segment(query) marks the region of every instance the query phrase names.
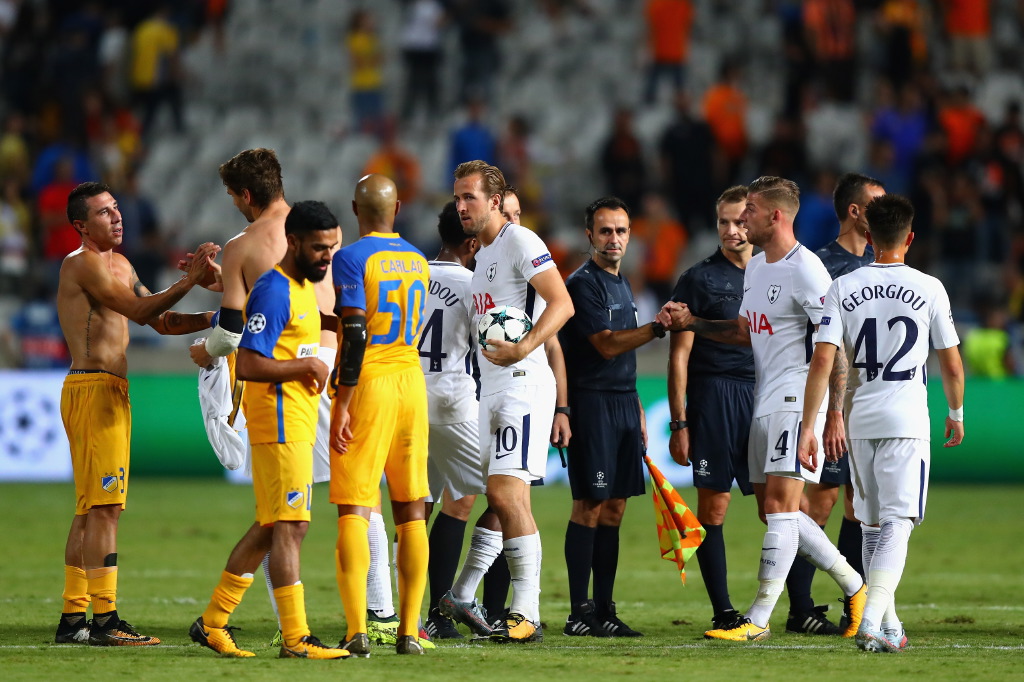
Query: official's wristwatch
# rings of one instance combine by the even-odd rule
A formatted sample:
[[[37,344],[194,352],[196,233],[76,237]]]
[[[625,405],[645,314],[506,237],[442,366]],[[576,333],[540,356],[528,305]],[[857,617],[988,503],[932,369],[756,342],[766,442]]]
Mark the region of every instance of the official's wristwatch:
[[[571,416],[571,411],[570,407],[566,406],[555,407],[554,414],[564,414],[567,416]]]
[[[688,425],[687,421],[683,420],[671,420],[669,423],[669,428],[672,432],[681,430],[686,429]]]
[[[661,323],[657,321],[653,321],[651,324],[651,330],[655,337],[660,338],[664,338],[666,335],[666,331],[665,327]]]

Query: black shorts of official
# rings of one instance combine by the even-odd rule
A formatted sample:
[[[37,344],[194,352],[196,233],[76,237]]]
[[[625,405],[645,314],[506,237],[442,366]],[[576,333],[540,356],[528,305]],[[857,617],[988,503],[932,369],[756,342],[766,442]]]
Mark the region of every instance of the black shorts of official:
[[[749,479],[748,456],[748,440],[753,411],[754,383],[714,377],[710,378],[691,379],[688,385],[686,415],[689,429],[690,457],[695,487],[724,492],[730,492],[734,480],[744,495],[753,494],[753,488]]]
[[[819,485],[838,486],[842,484],[851,485],[850,468],[850,456],[847,451],[838,461],[834,462],[825,461],[823,466]]]
[[[645,493],[644,455],[638,397],[637,393],[589,391],[577,389],[570,391],[569,404],[571,410],[570,425],[572,433],[568,449],[568,475],[573,499],[603,500],[641,495]]]

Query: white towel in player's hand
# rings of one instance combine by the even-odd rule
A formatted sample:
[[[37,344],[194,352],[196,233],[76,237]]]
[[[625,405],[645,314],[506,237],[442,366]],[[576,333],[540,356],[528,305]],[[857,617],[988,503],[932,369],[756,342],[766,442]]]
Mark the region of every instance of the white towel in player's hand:
[[[228,365],[224,357],[215,357],[211,369],[199,369],[198,390],[201,410],[208,439],[220,463],[226,468],[232,470],[239,469],[248,459],[248,443],[245,418],[243,412],[239,409],[233,425],[227,423],[233,409],[232,400],[232,389]]]

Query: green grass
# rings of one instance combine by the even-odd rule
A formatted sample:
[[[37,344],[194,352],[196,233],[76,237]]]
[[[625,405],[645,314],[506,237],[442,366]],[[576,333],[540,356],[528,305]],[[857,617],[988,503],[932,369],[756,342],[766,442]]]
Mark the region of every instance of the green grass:
[[[672,564],[659,559],[650,498],[634,498],[626,515],[616,596],[622,618],[648,636],[638,641],[569,638],[559,634],[569,606],[562,547],[570,503],[566,487],[535,488],[534,506],[546,548],[541,596],[542,618],[548,626],[544,644],[521,646],[445,644],[422,658],[399,657],[383,647],[371,659],[334,662],[280,661],[267,645],[276,629],[262,584],[255,584],[233,618],[241,644],[258,652],[255,660],[222,660],[187,640],[187,627],[202,611],[231,547],[253,518],[251,490],[215,480],[133,480],[128,511],[121,517],[119,612],[143,632],[159,636],[166,645],[143,650],[50,645],[61,606],[63,545],[73,509],[72,485],[0,485],[4,551],[0,557],[0,678],[7,679],[89,680],[276,679],[293,673],[305,680],[342,676],[349,680],[433,680],[515,678],[576,680],[596,677],[785,680],[928,678],[932,680],[1024,679],[1024,605],[1021,600],[1024,528],[1019,487],[934,487],[931,493],[927,520],[912,536],[908,565],[897,599],[913,648],[898,657],[860,653],[851,641],[784,634],[785,596],[776,610],[773,640],[759,645],[738,645],[701,639],[712,615],[695,560],[690,567],[687,587],[681,586]],[[336,526],[325,488],[319,485],[314,496],[314,520],[303,549],[303,574],[310,627],[326,642],[335,642],[344,632],[334,576],[333,551]],[[754,594],[761,533],[752,499],[735,498],[726,527],[733,603],[746,609]],[[834,602],[840,596],[826,576],[815,580],[815,600]],[[695,504],[694,490],[682,489],[683,498]]]

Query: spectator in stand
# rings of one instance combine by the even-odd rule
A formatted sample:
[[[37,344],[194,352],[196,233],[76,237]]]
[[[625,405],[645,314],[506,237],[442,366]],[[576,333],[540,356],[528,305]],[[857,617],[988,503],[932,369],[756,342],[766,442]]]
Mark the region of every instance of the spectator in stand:
[[[705,94],[703,105],[705,117],[711,129],[725,163],[722,175],[716,178],[716,192],[720,188],[733,184],[748,148],[748,140],[746,126],[747,99],[740,86],[741,80],[741,72],[738,65],[732,60],[728,60],[722,65],[719,81],[709,88]]]
[[[691,100],[684,91],[675,96],[675,117],[663,133],[659,143],[659,155],[663,184],[681,221],[691,230],[696,230],[700,227],[712,228],[705,215],[707,206],[713,204],[715,196],[713,174],[708,172],[718,160],[715,151],[715,143],[710,127],[702,118],[694,115]]]
[[[977,76],[985,75],[992,65],[990,0],[941,0],[944,14],[944,26],[950,41],[950,67],[955,71],[968,71]]]
[[[633,129],[633,114],[629,109],[621,108],[614,113],[613,128],[610,135],[602,146],[600,156],[600,167],[605,183],[605,194],[615,196],[623,200],[630,207],[639,206],[644,192],[647,188],[645,164],[642,153],[642,146]]]
[[[352,128],[356,132],[370,134],[380,134],[379,122],[383,116],[384,108],[383,79],[383,51],[377,34],[374,16],[367,9],[355,9],[350,16],[346,38],[346,47],[349,59],[350,91],[353,120]]]
[[[1008,312],[1006,306],[988,298],[977,301],[975,307],[980,324],[966,333],[963,342],[963,353],[966,367],[971,375],[984,378],[1002,380],[1015,374],[1014,360],[1010,343],[1010,336],[1007,330],[1008,322]]]
[[[4,333],[5,344],[14,356],[16,364],[20,368],[37,370],[48,369],[64,369],[70,365],[70,355],[59,323],[52,284],[43,278],[29,284],[30,296],[10,320],[10,330]]]
[[[161,231],[155,206],[151,200],[140,191],[137,173],[129,172],[115,193],[122,219],[121,225],[123,233],[121,250],[133,265],[140,281],[151,290],[161,289],[160,276],[169,263],[169,257],[163,235]]]
[[[895,89],[900,89],[910,81],[914,73],[927,66],[928,50],[927,38],[928,14],[927,7],[916,0],[885,0],[878,9],[877,23],[884,42],[884,74]]]
[[[1004,112],[1003,120],[994,132],[996,148],[999,154],[1009,162],[1024,166],[1024,128],[1021,124],[1021,107],[1020,102],[1014,100],[1007,103]]]
[[[494,134],[484,120],[486,108],[483,100],[479,98],[471,98],[466,107],[466,121],[451,133],[450,154],[450,174],[454,174],[455,168],[461,163],[478,159],[492,165],[497,162],[497,141]]]
[[[805,138],[800,121],[781,114],[775,121],[772,134],[760,153],[759,174],[788,178],[802,186],[806,183],[808,165]],[[704,205],[713,204],[713,198]]]
[[[524,114],[514,114],[509,119],[506,133],[499,142],[498,151],[498,163],[508,184],[517,186],[522,190],[531,192],[534,182],[532,168],[532,158],[533,154],[530,124]]]
[[[20,195],[20,183],[15,179],[10,178],[3,182],[3,190],[0,196],[0,294],[21,293],[21,280],[28,271],[31,242],[31,214]]]
[[[434,119],[439,113],[439,96],[441,88],[439,73],[442,61],[442,31],[447,20],[444,7],[439,0],[406,0],[406,9],[399,40],[406,72],[406,83],[402,101],[401,115],[404,122],[413,118],[415,108],[420,101],[424,104],[428,120]]]
[[[819,101],[815,99],[815,89],[808,89],[804,117],[808,156],[811,167],[862,168],[866,160],[868,143],[868,133],[866,129],[863,111],[852,103],[839,101],[832,94],[832,89],[826,89]]]
[[[976,277],[979,273],[982,255],[979,248],[979,242],[983,237],[984,210],[981,203],[979,189],[965,170],[957,170],[946,180],[947,196],[945,202],[938,204],[934,217],[936,234],[942,266],[939,278],[949,286],[949,291],[954,307],[967,307],[977,288]]]
[[[685,83],[691,30],[695,12],[690,0],[647,0],[645,12],[647,26],[648,46],[650,54],[645,91],[645,100],[648,105],[653,104],[657,101],[658,87],[661,77],[666,77],[673,86],[675,95],[682,92]]]
[[[99,42],[98,52],[99,64],[102,73],[103,91],[114,101],[122,104],[130,102],[130,92],[128,80],[129,40],[129,34],[121,15],[117,10],[112,9],[108,11],[106,18],[106,25]]]
[[[3,132],[0,136],[0,179],[14,179],[20,184],[28,183],[31,164],[28,144],[25,137],[26,117],[22,114],[15,110],[10,112],[4,120]]]
[[[42,253],[48,272],[49,281],[57,281],[60,268],[64,257],[81,246],[81,236],[69,223],[66,213],[68,195],[80,183],[75,176],[73,159],[65,156],[56,163],[52,180],[45,185],[38,194],[36,205],[41,237]]]
[[[816,173],[810,190],[802,193],[800,199],[800,209],[795,222],[795,231],[797,240],[812,253],[835,239],[836,216],[833,201],[833,192],[838,178],[833,170],[825,169]]]
[[[170,108],[175,129],[179,133],[184,132],[182,89],[183,72],[180,62],[180,32],[170,20],[170,4],[161,4],[148,18],[137,25],[132,34],[130,80],[137,104],[142,108],[142,133],[144,137],[148,134],[159,108],[165,104]]]
[[[647,192],[642,199],[642,215],[632,221],[631,231],[644,245],[643,278],[648,289],[652,291],[658,301],[670,300],[688,243],[689,236],[685,227],[671,215],[668,204],[661,194],[654,192]]]
[[[947,162],[950,167],[956,167],[963,163],[975,148],[977,141],[978,129],[985,124],[984,114],[971,103],[968,89],[962,85],[950,92],[938,113],[938,122],[945,132],[947,140]]]
[[[881,139],[873,139],[869,145],[868,160],[864,175],[878,179],[892,193],[907,196],[910,191],[909,181],[905,174],[898,172],[895,166],[895,153],[893,145],[889,140]]]
[[[898,104],[893,105],[891,97],[879,96],[880,105],[875,112],[870,132],[874,138],[888,141],[893,145],[895,170],[904,178],[903,183],[909,183],[913,176],[915,162],[929,129],[928,113],[921,99],[919,90],[912,84],[908,84],[898,94]],[[885,87],[880,91],[885,92]],[[919,220],[915,228],[920,224]]]
[[[399,143],[397,126],[393,117],[386,117],[380,122],[381,144],[364,166],[363,175],[380,174],[390,178],[396,185],[398,198],[404,210],[410,207],[419,199],[421,192],[421,166],[416,156],[405,149]],[[412,211],[402,210],[395,218],[396,231],[404,234],[414,227],[407,222],[415,216]]]
[[[803,20],[807,43],[819,84],[825,89],[829,89],[835,98],[843,102],[851,102],[856,92],[856,11],[853,0],[806,0],[803,4]]]
[[[507,0],[449,0],[448,5],[450,13],[458,27],[461,56],[460,101],[466,103],[475,98],[491,99],[494,94],[493,86],[501,72],[501,58],[498,39],[511,28],[512,8]]]

